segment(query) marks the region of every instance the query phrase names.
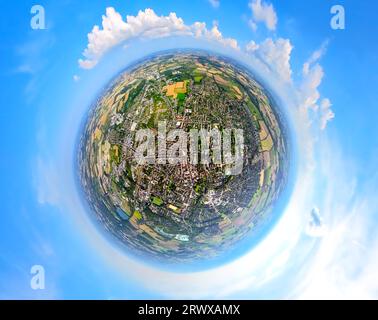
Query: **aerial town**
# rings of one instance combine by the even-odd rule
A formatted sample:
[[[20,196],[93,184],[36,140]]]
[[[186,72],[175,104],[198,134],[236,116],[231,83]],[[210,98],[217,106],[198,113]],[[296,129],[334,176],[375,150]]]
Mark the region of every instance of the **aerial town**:
[[[226,58],[203,52],[183,51],[165,53],[151,57],[129,68],[116,77],[96,102],[89,115],[80,144],[79,157],[80,180],[89,205],[98,221],[125,246],[136,255],[147,255],[156,259],[183,262],[214,257],[233,246],[257,227],[260,221],[270,213],[287,181],[288,153],[284,127],[280,116],[265,90],[245,68]],[[138,130],[150,130],[153,134],[153,141],[157,146],[161,135],[159,128],[163,123],[165,132],[177,130],[188,132],[195,130],[217,130],[223,133],[226,129],[243,130],[242,166],[237,174],[230,174],[230,164],[223,161],[198,162],[184,161],[173,163],[166,161],[166,150],[175,145],[175,139],[167,140],[163,152],[158,148],[153,149],[158,161],[141,164],[135,160],[135,151],[142,142],[136,139]],[[204,146],[203,140],[195,151],[187,150],[188,157],[203,157],[201,150]],[[231,135],[231,149],[236,150],[236,137]],[[214,152],[210,149],[208,156],[214,159]]]

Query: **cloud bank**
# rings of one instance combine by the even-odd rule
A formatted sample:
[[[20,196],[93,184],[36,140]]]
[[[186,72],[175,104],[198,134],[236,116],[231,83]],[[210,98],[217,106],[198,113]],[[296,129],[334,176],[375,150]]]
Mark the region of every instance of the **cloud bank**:
[[[96,25],[88,35],[88,44],[83,53],[84,59],[79,59],[80,68],[91,69],[98,63],[102,56],[115,46],[133,39],[151,39],[162,38],[172,36],[191,36],[199,38],[204,38],[210,41],[216,41],[222,44],[238,50],[238,44],[236,40],[231,38],[224,38],[222,34],[219,30],[218,25],[214,24],[209,30],[204,22],[196,22],[191,25],[186,25],[182,18],[177,17],[176,13],[171,12],[168,16],[157,16],[153,9],[148,8],[143,11],[139,11],[136,16],[127,16],[124,21],[122,17],[113,7],[107,7],[106,14],[102,16],[102,28]]]
[[[164,38],[175,36],[188,36],[199,39],[204,39],[210,42],[214,42],[237,51],[241,50],[236,39],[224,37],[219,28],[218,23],[214,22],[212,27],[208,28],[206,23],[197,21],[192,24],[187,24],[173,12],[165,16],[159,16],[151,9],[140,10],[136,16],[127,15],[125,20],[114,8],[108,7],[102,18],[102,27],[95,25],[88,35],[88,43],[86,48],[83,52],[83,59],[79,59],[79,66],[84,69],[91,69],[96,66],[104,55],[113,48],[122,44],[126,49],[130,41],[137,39],[142,40]],[[331,108],[332,104],[329,99],[321,97],[318,89],[324,75],[323,69],[318,62],[327,49],[328,41],[325,41],[320,48],[313,53],[303,66],[301,83],[297,87],[298,103],[303,113],[307,114],[309,121],[321,129],[325,129],[329,121],[333,119],[335,115]],[[290,62],[293,45],[289,39],[279,38],[267,38],[259,44],[252,40],[245,45],[245,51],[259,61],[271,76],[284,83],[291,83],[293,74]],[[253,0],[248,4],[252,11],[252,18],[254,22],[264,22],[269,30],[276,30],[277,16],[272,5],[258,0]]]

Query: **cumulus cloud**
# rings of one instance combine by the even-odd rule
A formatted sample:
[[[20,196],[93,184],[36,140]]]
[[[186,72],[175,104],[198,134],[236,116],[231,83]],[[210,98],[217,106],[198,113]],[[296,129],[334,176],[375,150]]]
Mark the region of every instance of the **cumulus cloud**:
[[[293,89],[297,92],[299,111],[303,113],[305,122],[309,125],[315,124],[319,129],[324,130],[330,120],[334,118],[335,114],[331,108],[333,103],[327,98],[322,98],[319,89],[324,77],[324,71],[319,62],[320,58],[325,54],[329,41],[325,41],[318,50],[314,51],[309,58],[303,65],[301,72],[301,77],[299,81],[294,83],[292,77],[293,72],[291,66],[291,55],[293,47],[289,39],[279,38],[275,40],[270,37],[260,43],[256,43],[253,39],[245,45],[245,52],[257,59],[268,73],[284,83],[289,83],[294,85]]]
[[[260,22],[265,24],[266,28],[272,31],[276,29],[277,22],[278,20],[277,15],[272,4],[265,3],[260,0],[254,0],[250,1],[249,6],[252,12],[252,17],[249,21],[249,23],[253,30],[257,30],[257,23],[261,23]]]
[[[323,131],[326,127],[328,122],[333,119],[335,115],[331,108],[331,101],[327,98],[321,98],[319,87],[324,76],[324,71],[322,67],[318,62],[319,60],[324,54],[326,50],[328,42],[327,41],[322,44],[321,48],[315,51],[303,65],[302,72],[302,82],[299,89],[300,105],[304,112],[312,111],[315,118],[319,124],[319,128]]]
[[[231,38],[224,38],[216,23],[209,31],[204,22],[196,22],[191,25],[186,25],[183,20],[173,12],[166,16],[158,16],[153,10],[148,8],[143,11],[139,11],[136,16],[127,16],[125,21],[122,17],[113,7],[106,8],[106,14],[102,16],[102,28],[96,25],[88,35],[88,43],[86,48],[83,53],[84,59],[79,59],[80,68],[91,69],[98,63],[102,56],[112,48],[120,44],[136,38],[141,39],[147,39],[162,38],[172,36],[187,36],[202,37],[211,41],[215,41],[238,50],[238,45],[236,40]]]
[[[220,6],[220,1],[218,0],[208,0],[212,7],[217,8]]]
[[[292,72],[290,64],[290,58],[293,47],[289,39],[285,39],[281,38],[275,40],[268,38],[260,44],[256,44],[254,41],[250,41],[245,48],[248,53],[255,55],[265,66],[269,71],[275,74],[282,80],[285,82],[290,82]]]
[[[248,42],[245,48],[247,52],[252,52],[252,53],[256,51],[259,47],[259,46],[254,40],[250,40],[252,41]]]
[[[303,65],[302,74],[302,81],[300,91],[302,98],[302,102],[301,107],[307,109],[311,108],[312,110],[317,111],[319,107],[318,106],[318,102],[320,97],[320,93],[318,89],[322,81],[324,74],[323,68],[317,63],[312,66],[307,62]]]
[[[198,38],[204,38],[210,41],[216,41],[222,44],[222,45],[230,47],[236,50],[238,50],[239,49],[238,44],[236,40],[232,38],[224,38],[218,27],[218,23],[215,21],[212,28],[211,29],[207,29],[206,24],[202,22],[195,22],[191,27],[192,32],[193,30],[193,35]]]

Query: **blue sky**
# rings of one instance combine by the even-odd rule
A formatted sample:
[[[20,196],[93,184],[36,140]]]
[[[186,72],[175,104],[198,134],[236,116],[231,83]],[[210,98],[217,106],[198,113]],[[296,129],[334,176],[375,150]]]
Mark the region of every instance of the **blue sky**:
[[[32,30],[30,25],[32,1],[2,2],[1,39],[0,79],[1,85],[1,132],[3,137],[0,169],[2,174],[1,195],[2,222],[0,226],[0,298],[114,298],[227,297],[257,298],[314,297],[357,297],[378,298],[378,288],[377,225],[375,192],[377,185],[377,120],[378,43],[375,39],[378,29],[375,19],[378,6],[374,1],[336,1],[345,7],[346,30],[333,30],[330,26],[330,8],[335,1],[260,1],[263,18],[256,17],[247,0],[230,1],[220,0],[217,8],[206,0],[193,0],[190,4],[180,1],[40,1],[45,8],[46,30]],[[298,176],[291,199],[281,219],[261,245],[234,263],[211,270],[185,275],[158,270],[128,259],[99,235],[82,210],[73,183],[72,161],[75,141],[82,116],[101,89],[120,69],[147,53],[182,46],[206,48],[238,58],[259,74],[281,100],[293,125],[298,145]],[[168,31],[165,37],[147,37],[142,27],[133,37],[122,34],[99,56],[82,56],[88,44],[87,35],[95,25],[101,26],[101,17],[110,6],[123,16],[137,16],[139,11],[151,8],[156,16],[162,18]],[[30,286],[30,267],[36,264],[43,265],[46,273],[46,289],[33,291]],[[322,218],[321,230],[312,230],[310,213],[314,209]],[[89,69],[81,68],[78,59],[95,61],[96,65]],[[273,27],[268,27],[271,16],[267,7],[271,4],[277,20]],[[207,23],[199,36],[195,36],[194,22]],[[331,111],[335,116],[321,129],[321,118]],[[174,19],[165,21],[170,12],[174,12],[183,25],[178,29]],[[241,269],[239,278],[230,277],[235,268]],[[149,27],[153,33],[158,28],[152,21]]]

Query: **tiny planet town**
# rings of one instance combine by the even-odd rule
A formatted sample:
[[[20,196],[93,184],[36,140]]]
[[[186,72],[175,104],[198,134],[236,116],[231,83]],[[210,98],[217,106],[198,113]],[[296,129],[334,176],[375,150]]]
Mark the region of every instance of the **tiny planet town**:
[[[289,157],[286,133],[281,114],[266,90],[245,67],[228,58],[207,52],[186,50],[160,53],[140,61],[122,72],[107,86],[90,110],[80,138],[78,158],[80,181],[90,210],[103,229],[110,233],[131,253],[160,260],[186,263],[192,261],[211,259],[231,249],[242,239],[251,234],[272,211],[287,182]]]

